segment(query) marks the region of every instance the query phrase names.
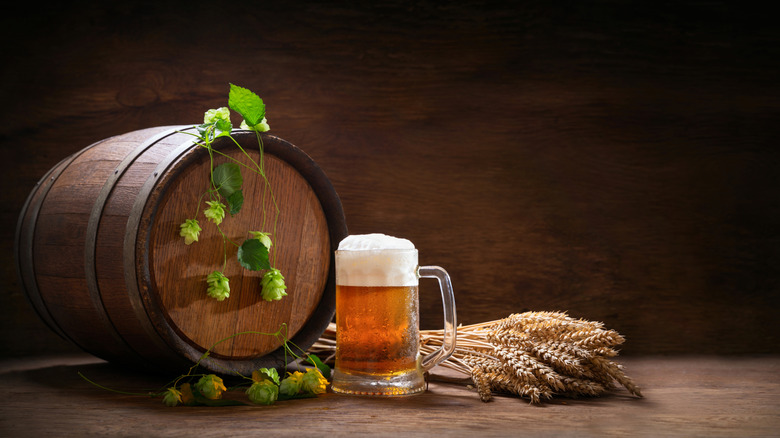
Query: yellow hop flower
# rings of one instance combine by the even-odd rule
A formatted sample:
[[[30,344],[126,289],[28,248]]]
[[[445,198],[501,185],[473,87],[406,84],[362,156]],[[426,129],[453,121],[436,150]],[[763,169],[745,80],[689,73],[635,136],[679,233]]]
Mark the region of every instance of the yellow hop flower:
[[[302,388],[303,390],[312,394],[321,394],[326,392],[326,385],[329,383],[317,368],[311,368],[303,375],[302,382]]]
[[[203,376],[195,385],[197,390],[206,398],[215,400],[221,397],[226,388],[221,378],[213,374]]]
[[[301,391],[303,380],[304,373],[297,371],[288,374],[290,375],[281,381],[280,388],[280,393],[287,396],[293,396],[297,394]]]

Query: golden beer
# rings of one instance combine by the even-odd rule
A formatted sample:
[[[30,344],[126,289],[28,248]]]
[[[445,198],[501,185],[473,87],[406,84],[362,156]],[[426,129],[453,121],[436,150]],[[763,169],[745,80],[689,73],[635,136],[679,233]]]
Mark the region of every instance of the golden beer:
[[[454,306],[454,297],[448,275],[441,267],[418,267],[418,252],[410,241],[383,235],[350,235],[341,242],[335,254],[336,270],[336,360],[331,389],[336,393],[381,396],[417,394],[425,390],[424,372],[447,358],[454,349],[456,320]],[[420,354],[418,283],[420,277],[434,277],[439,279],[444,301],[445,317],[445,341],[440,350],[421,359]]]
[[[360,373],[378,376],[390,376],[414,372],[417,368],[417,358],[419,347],[419,333],[417,316],[418,286],[403,286],[399,287],[383,286],[366,287],[337,285],[336,291],[337,321],[337,340],[336,367],[345,373],[352,374]]]

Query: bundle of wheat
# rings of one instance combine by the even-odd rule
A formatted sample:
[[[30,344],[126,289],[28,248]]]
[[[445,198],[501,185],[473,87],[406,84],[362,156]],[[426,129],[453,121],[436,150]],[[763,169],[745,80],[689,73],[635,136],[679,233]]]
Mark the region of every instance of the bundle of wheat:
[[[624,343],[624,338],[614,330],[605,329],[602,323],[573,318],[562,312],[526,312],[498,320],[458,327],[457,345],[453,355],[440,365],[470,376],[482,401],[490,401],[494,393],[507,393],[529,398],[532,403],[539,403],[556,395],[569,397],[601,395],[614,388],[617,381],[633,395],[641,397],[640,389],[623,373],[622,366],[609,359],[617,356],[616,346]],[[327,354],[334,355],[336,324],[332,324],[310,351],[319,355]],[[423,355],[437,350],[443,340],[443,330],[426,330],[421,332],[421,348]]]

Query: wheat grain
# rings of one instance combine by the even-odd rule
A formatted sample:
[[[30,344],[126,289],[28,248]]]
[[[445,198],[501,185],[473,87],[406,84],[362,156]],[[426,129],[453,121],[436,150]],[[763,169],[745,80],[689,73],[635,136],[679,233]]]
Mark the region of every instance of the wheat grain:
[[[510,315],[502,319],[458,327],[457,344],[453,355],[440,365],[470,377],[482,402],[490,401],[494,393],[512,394],[529,399],[533,405],[556,396],[574,397],[602,395],[614,388],[616,381],[635,396],[641,397],[641,390],[624,372],[621,366],[610,359],[619,354],[615,348],[626,341],[617,331],[605,329],[603,323],[572,318],[564,312],[551,312],[528,312]],[[321,338],[309,349],[310,353],[328,356],[331,361],[335,350],[335,324],[331,324]],[[442,330],[421,330],[421,353],[428,354],[438,349],[443,344],[444,334]]]

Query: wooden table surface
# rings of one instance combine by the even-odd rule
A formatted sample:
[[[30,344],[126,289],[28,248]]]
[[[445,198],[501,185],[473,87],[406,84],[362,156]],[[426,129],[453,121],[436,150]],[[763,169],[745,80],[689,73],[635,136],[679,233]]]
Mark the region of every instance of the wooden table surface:
[[[204,407],[165,407],[159,399],[121,395],[96,388],[78,377],[79,371],[96,382],[117,388],[134,390],[159,387],[165,383],[166,378],[132,373],[86,355],[65,355],[0,361],[0,378],[6,393],[0,400],[0,437],[56,436],[343,436],[537,436],[637,436],[642,437],[691,436],[776,436],[780,431],[780,357],[659,357],[627,358],[620,360],[627,372],[642,388],[644,397],[636,398],[621,390],[604,397],[583,399],[554,399],[540,406],[534,406],[521,399],[500,396],[488,403],[481,402],[475,392],[464,385],[433,380],[425,394],[403,398],[359,398],[328,393],[313,399],[279,402],[272,406]]]
[[[773,436],[780,427],[780,319],[776,318],[780,300],[780,147],[780,30],[774,16],[758,7],[717,1],[633,2],[448,1],[432,2],[402,0],[356,3],[336,0],[285,2],[213,2],[84,1],[43,8],[31,2],[17,4],[22,11],[0,16],[4,61],[0,71],[0,150],[6,169],[0,176],[0,378],[6,391],[0,399],[0,436],[256,436],[338,434],[482,436],[533,435],[566,436]],[[256,90],[267,103],[272,133],[302,148],[326,172],[342,200],[350,233],[383,232],[412,239],[421,251],[421,263],[445,266],[453,278],[460,323],[473,324],[528,310],[564,310],[574,317],[601,321],[627,338],[620,357],[646,397],[638,400],[621,393],[599,399],[556,400],[539,408],[509,397],[484,405],[473,391],[452,384],[432,383],[428,393],[409,399],[369,400],[332,395],[267,407],[167,408],[157,401],[108,393],[85,384],[76,374],[79,370],[99,381],[134,386],[161,385],[149,376],[131,375],[81,354],[46,327],[28,304],[14,265],[14,235],[20,210],[37,181],[60,160],[94,142],[134,130],[165,125],[199,123],[205,110],[225,105],[229,81]],[[438,329],[441,317],[439,291],[420,291],[422,328]]]
[[[11,172],[0,172],[0,266],[0,313],[0,340],[9,354],[24,355],[61,348],[27,304],[15,271],[12,249],[17,218],[28,194],[42,175],[66,156],[102,139],[151,126],[200,123],[204,110],[226,105],[228,81],[254,90],[266,101],[271,132],[300,147],[322,167],[342,200],[350,233],[383,232],[411,239],[420,248],[421,262],[446,267],[455,285],[460,323],[477,323],[528,310],[567,310],[572,316],[601,321],[627,337],[624,354],[780,354],[779,293],[780,267],[780,148],[780,31],[771,14],[744,5],[707,1],[636,4],[606,1],[565,3],[456,0],[445,4],[399,0],[359,3],[335,0],[268,3],[247,8],[241,1],[221,3],[222,13],[205,2],[85,2],[80,7],[36,8],[2,17],[4,60],[0,85],[0,149]],[[421,292],[421,325],[440,329],[440,298],[436,289]]]

